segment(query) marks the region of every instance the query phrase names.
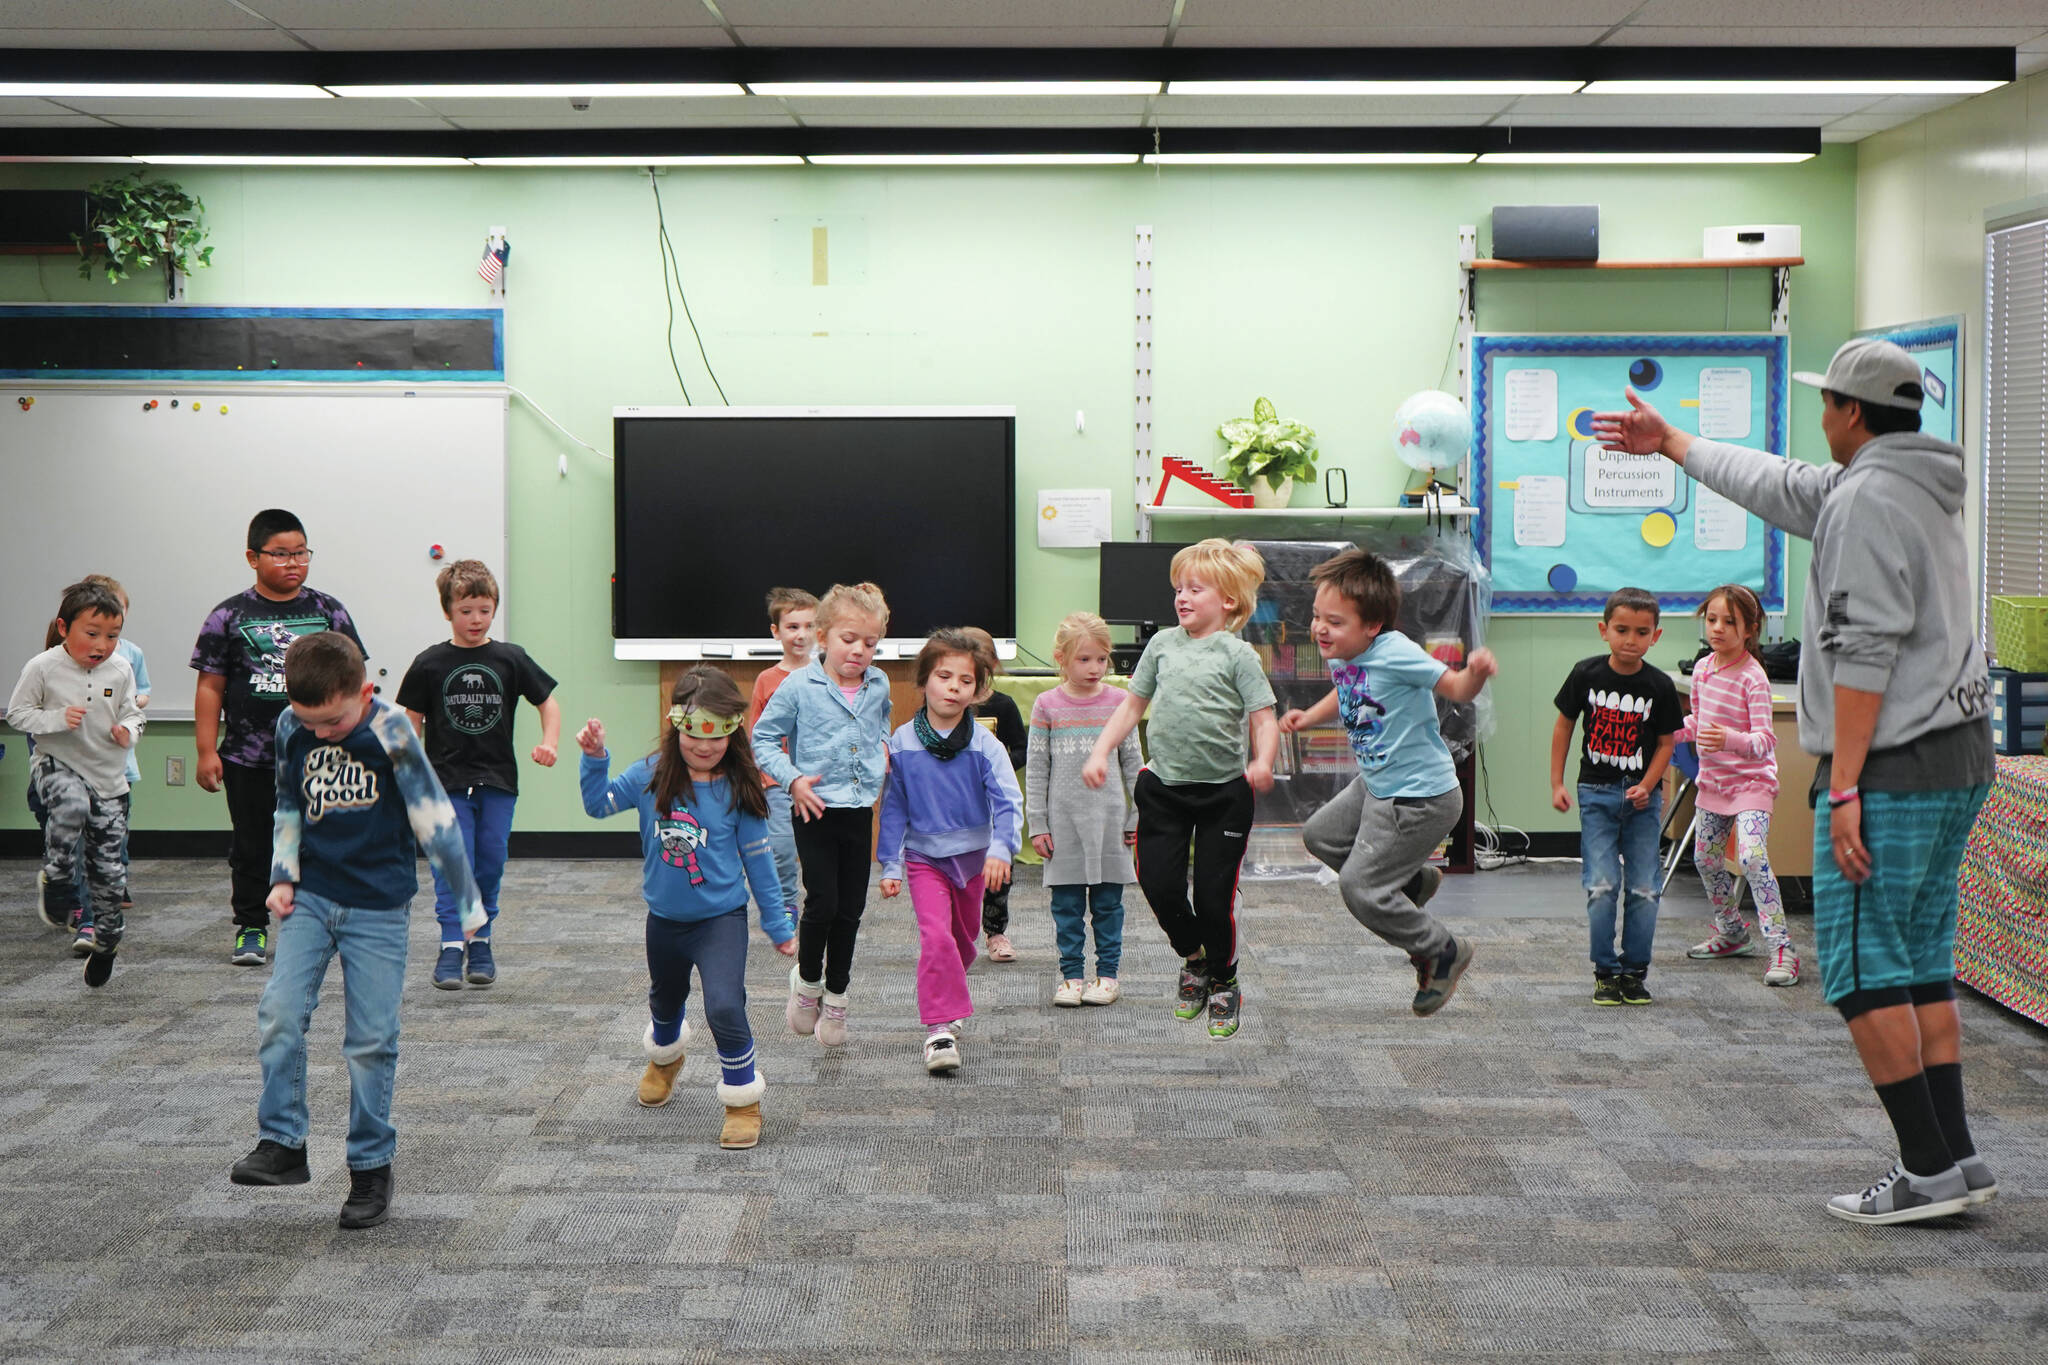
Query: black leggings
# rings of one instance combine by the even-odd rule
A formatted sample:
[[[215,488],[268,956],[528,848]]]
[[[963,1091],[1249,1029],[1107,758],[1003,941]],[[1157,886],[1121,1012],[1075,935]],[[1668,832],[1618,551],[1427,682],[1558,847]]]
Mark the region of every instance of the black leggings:
[[[1255,794],[1242,776],[1223,783],[1166,784],[1148,769],[1138,776],[1134,793],[1138,819],[1135,849],[1140,886],[1175,952],[1186,959],[1204,953],[1213,980],[1232,980],[1236,972],[1237,940],[1234,912],[1239,873],[1254,815]],[[1191,840],[1193,845],[1193,898],[1190,906],[1188,877]]]
[[[802,873],[805,897],[798,925],[798,967],[802,981],[823,981],[827,991],[843,995],[848,988],[854,949],[865,904],[872,853],[872,808],[827,808],[819,818],[794,820],[794,837]]]
[[[254,767],[223,761],[223,783],[233,832],[229,855],[231,878],[230,901],[233,921],[238,928],[267,928],[270,918],[266,902],[270,887],[276,802],[276,771],[274,767]]]

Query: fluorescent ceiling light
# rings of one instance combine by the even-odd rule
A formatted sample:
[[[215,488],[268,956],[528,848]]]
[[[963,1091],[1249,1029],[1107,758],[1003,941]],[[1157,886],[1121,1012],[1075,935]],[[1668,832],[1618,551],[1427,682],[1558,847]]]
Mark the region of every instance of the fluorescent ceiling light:
[[[477,166],[510,167],[615,167],[638,168],[652,166],[695,167],[800,166],[804,164],[803,157],[795,155],[697,155],[615,156],[545,155],[521,157],[474,157],[469,160]]]
[[[134,164],[138,158],[124,155],[61,155],[51,156],[29,155],[0,155],[0,163]]]
[[[1571,94],[1578,91],[1584,82],[1574,80],[1174,80],[1168,84],[1167,95],[1280,96],[1290,95],[1363,96],[1503,96]]]
[[[1092,166],[1137,164],[1137,153],[968,153],[954,154],[934,153],[930,154],[818,154],[807,157],[812,164],[843,166]]]
[[[267,155],[210,154],[141,154],[134,159],[151,164],[178,165],[256,166],[469,167],[472,163],[465,158],[434,156]]]
[[[1815,155],[1811,152],[1770,151],[1690,152],[1630,151],[1610,152],[1589,151],[1585,152],[1492,152],[1481,154],[1478,159],[1483,164],[1560,165],[1605,164],[1661,164],[1684,165],[1711,164],[1787,164],[1807,161]]]
[[[23,81],[19,82],[0,82],[0,97],[85,98],[184,98],[207,99],[257,98],[266,99],[331,99],[326,90],[316,85],[298,84],[136,82]]]
[[[739,97],[746,93],[739,84],[720,82],[665,83],[611,83],[595,81],[578,83],[454,83],[359,85],[333,85],[325,87],[337,96],[358,98],[425,99],[485,98],[494,99],[636,98]]]
[[[2002,80],[1817,79],[1658,79],[1650,80],[1602,80],[1589,83],[1582,93],[1597,95],[1811,95],[1815,96],[1880,95],[1976,95],[2009,84]]]
[[[1471,163],[1477,154],[1470,152],[1207,152],[1203,153],[1164,153],[1148,154],[1143,157],[1145,164],[1184,165],[1446,165]]]
[[[925,98],[1062,96],[1148,96],[1160,93],[1159,81],[1108,81],[1086,80],[1062,81],[993,80],[928,82],[847,81],[749,82],[750,90],[759,96],[809,98],[850,97],[916,97]]]

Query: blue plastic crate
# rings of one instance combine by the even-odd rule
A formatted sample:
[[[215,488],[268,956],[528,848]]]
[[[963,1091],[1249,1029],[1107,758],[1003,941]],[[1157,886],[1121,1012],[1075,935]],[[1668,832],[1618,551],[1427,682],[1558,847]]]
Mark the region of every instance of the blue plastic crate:
[[[2048,673],[2022,672],[1994,667],[1990,672],[1992,699],[1992,729],[1995,749],[2002,754],[2032,754],[2044,752],[2044,738],[2048,738]]]

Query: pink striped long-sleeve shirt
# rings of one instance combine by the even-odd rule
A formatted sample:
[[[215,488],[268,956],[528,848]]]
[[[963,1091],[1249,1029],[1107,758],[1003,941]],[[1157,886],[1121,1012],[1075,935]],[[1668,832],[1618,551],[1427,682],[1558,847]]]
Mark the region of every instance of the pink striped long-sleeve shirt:
[[[1769,681],[1759,662],[1745,653],[1733,667],[1723,669],[1712,654],[1700,659],[1692,676],[1691,710],[1677,736],[1678,742],[1695,742],[1701,728],[1717,724],[1723,728],[1724,746],[1716,752],[1699,751],[1698,807],[1722,815],[1772,808],[1779,789]]]

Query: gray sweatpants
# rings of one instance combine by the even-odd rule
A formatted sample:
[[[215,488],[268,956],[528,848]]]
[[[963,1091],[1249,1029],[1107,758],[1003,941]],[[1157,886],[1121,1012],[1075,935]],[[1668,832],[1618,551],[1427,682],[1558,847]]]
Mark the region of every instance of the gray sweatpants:
[[[1360,777],[1314,814],[1303,828],[1303,842],[1311,854],[1338,873],[1341,898],[1354,917],[1371,932],[1414,957],[1440,954],[1453,937],[1441,923],[1417,907],[1405,891],[1463,812],[1463,795],[1457,788],[1437,797],[1384,799],[1371,795]]]
[[[44,873],[48,887],[68,893],[76,882],[78,858],[84,858],[90,901],[82,921],[94,927],[100,952],[112,952],[119,946],[125,927],[120,903],[127,880],[123,852],[127,836],[129,795],[102,796],[77,772],[45,755],[38,755],[31,771],[39,799],[46,809]]]

